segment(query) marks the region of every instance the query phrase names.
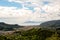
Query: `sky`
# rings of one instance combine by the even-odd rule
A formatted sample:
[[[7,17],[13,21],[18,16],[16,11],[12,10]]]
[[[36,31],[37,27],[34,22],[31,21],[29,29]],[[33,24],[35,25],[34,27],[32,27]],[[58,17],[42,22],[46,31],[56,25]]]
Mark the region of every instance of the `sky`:
[[[54,20],[60,20],[60,0],[0,0],[0,22],[4,22],[9,24],[13,24],[26,25],[38,25],[42,23],[42,22]]]

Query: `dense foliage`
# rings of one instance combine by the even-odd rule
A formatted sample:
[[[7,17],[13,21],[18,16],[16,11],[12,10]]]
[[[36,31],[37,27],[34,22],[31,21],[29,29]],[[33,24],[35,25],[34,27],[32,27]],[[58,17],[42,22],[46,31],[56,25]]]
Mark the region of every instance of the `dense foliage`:
[[[25,30],[19,31],[15,31],[14,33],[5,35],[0,35],[0,40],[60,40],[60,32],[59,34],[60,30],[58,33],[58,30],[48,30],[44,29],[46,30],[39,28],[32,28],[34,29],[27,30],[23,31]]]

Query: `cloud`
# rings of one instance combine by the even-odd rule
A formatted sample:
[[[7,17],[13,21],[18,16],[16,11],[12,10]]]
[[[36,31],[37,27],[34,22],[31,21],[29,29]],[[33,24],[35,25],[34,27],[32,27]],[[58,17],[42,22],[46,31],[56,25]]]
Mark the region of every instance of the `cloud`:
[[[7,0],[10,2],[15,2],[20,3],[24,6],[23,7],[22,9],[16,9],[16,7],[6,7],[0,6],[0,17],[4,22],[11,23],[15,23],[20,24],[28,21],[32,21],[36,22],[45,21],[54,20],[58,20],[59,19],[60,21],[60,15],[59,17],[60,13],[60,4],[59,0],[36,0],[38,1],[34,0]],[[50,2],[50,3],[49,4],[49,2]],[[46,5],[46,3],[47,3],[47,4]]]
[[[28,15],[33,15],[31,14],[32,12],[33,11],[22,9],[17,9],[14,7],[0,7],[0,18],[2,18],[7,21],[13,21],[11,22],[15,21],[22,22],[26,21],[31,17]]]

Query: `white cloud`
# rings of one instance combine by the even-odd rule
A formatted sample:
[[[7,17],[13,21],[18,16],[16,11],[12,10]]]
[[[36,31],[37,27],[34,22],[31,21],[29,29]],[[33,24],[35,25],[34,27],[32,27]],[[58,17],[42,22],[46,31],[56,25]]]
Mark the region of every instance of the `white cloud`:
[[[13,21],[22,22],[26,21],[30,18],[30,14],[31,16],[32,14],[31,15],[32,11],[23,9],[19,9],[17,10],[16,8],[12,7],[0,7],[0,18],[6,18],[3,20],[10,22],[15,22]]]
[[[39,21],[45,21],[52,20],[56,20],[60,19],[60,16],[58,16],[60,13],[59,14],[60,10],[60,1],[59,0],[46,0],[51,2],[49,5],[43,5],[43,3],[42,5],[43,1],[47,1],[45,0],[9,0],[9,2],[18,2],[23,4],[23,6],[25,5],[30,6],[34,6],[35,13],[34,11],[34,13],[30,10],[25,10],[28,9],[24,7],[25,8],[20,9],[16,9],[16,7],[4,7],[0,6],[0,18],[5,18],[4,21],[8,23],[15,23],[19,24],[29,20],[38,22]],[[41,8],[46,12],[47,13],[41,13]],[[32,2],[32,4],[26,4],[24,3],[28,1],[28,2]]]

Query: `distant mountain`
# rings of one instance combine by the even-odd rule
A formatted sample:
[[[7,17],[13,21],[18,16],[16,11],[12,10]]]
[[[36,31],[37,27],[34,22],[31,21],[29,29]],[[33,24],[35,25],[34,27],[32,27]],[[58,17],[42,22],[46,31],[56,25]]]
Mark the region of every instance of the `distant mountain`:
[[[31,21],[28,21],[26,22],[23,23],[39,23],[41,22]]]
[[[7,24],[3,22],[0,22],[0,30],[1,30],[7,31],[14,30],[14,28],[19,28],[24,27],[17,24]]]
[[[60,20],[51,20],[53,21],[48,21],[41,24],[40,25],[41,27],[46,28],[55,29],[60,28]]]

